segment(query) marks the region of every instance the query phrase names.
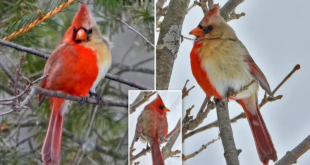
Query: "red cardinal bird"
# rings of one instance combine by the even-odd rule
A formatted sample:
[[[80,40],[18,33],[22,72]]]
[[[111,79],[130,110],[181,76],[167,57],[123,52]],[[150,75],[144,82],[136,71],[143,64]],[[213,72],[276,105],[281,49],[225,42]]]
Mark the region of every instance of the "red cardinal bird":
[[[71,25],[66,32],[63,39],[57,46],[49,58],[44,69],[44,75],[48,75],[42,84],[42,88],[58,91],[72,95],[86,97],[88,94],[96,96],[95,89],[100,80],[104,78],[111,65],[111,58],[109,45],[102,37],[101,33],[95,21],[88,10],[87,5],[83,3],[73,19]],[[60,98],[50,97],[49,99],[51,106],[51,113],[47,132],[42,150],[42,159],[46,165],[50,163],[56,165],[60,163],[61,152],[61,145],[63,122],[64,117],[69,101]],[[40,100],[44,97],[40,96]]]
[[[229,96],[229,99],[235,100],[243,107],[252,131],[255,140],[256,146],[260,160],[265,164],[268,164],[269,160],[277,161],[277,154],[258,107],[257,96],[259,85],[271,96],[273,96],[269,85],[263,73],[255,63],[245,47],[237,37],[234,31],[219,14],[219,7],[216,7],[209,12],[202,20],[197,27],[189,33],[197,37],[190,55],[192,72],[196,80],[209,98],[213,96],[219,99],[225,99]],[[249,85],[252,80],[256,81],[250,85],[247,90],[241,90],[245,86]],[[227,95],[232,91],[240,93],[234,96]]]
[[[157,98],[147,105],[146,105],[144,109],[138,118],[138,121],[136,125],[135,140],[136,142],[141,136],[142,140],[147,140],[149,143],[151,147],[152,159],[153,165],[163,165],[165,164],[161,153],[160,146],[160,141],[164,139],[168,132],[168,124],[166,114],[166,112],[171,111],[167,108],[166,108],[160,96],[161,95],[157,95]]]

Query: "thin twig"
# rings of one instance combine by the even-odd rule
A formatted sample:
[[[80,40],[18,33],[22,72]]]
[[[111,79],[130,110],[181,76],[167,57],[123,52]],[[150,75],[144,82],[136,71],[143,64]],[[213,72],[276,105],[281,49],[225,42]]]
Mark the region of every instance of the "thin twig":
[[[182,90],[182,99],[184,99],[187,95],[188,97],[189,92],[196,86],[192,86],[189,90],[188,88],[188,91],[186,86],[189,81],[188,79],[185,83],[185,84]]]
[[[158,92],[143,91],[142,90],[140,94],[144,95],[143,96],[143,99],[138,100],[136,99],[130,106],[130,114],[131,114],[136,111],[136,109],[144,103],[149,100],[150,97],[157,93]]]
[[[154,47],[154,44],[152,43],[144,36],[139,32],[133,28],[128,24],[124,21],[119,18],[116,19],[119,21],[128,27],[128,28],[136,33],[144,39],[147,43],[153,47]]]
[[[204,150],[207,149],[208,146],[214,143],[219,140],[220,140],[220,137],[219,137],[215,139],[214,139],[206,144],[205,145],[201,145],[203,146],[198,150],[188,155],[184,155],[183,153],[182,157],[182,161],[185,161],[189,159],[194,157],[200,153]]]

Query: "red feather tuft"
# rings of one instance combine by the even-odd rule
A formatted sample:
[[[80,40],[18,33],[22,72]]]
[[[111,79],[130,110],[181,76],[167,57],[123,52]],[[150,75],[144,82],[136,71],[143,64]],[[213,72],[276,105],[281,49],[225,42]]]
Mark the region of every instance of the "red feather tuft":
[[[221,7],[217,6],[215,7],[206,14],[200,23],[202,25],[207,25],[211,22],[213,21],[211,20],[215,20],[220,17],[219,10],[220,12],[220,8]]]
[[[79,29],[83,27],[84,28],[88,29],[92,26],[93,20],[91,15],[87,7],[86,3],[82,3],[82,4],[79,10],[76,14],[72,21],[72,25],[75,29]],[[84,27],[87,26],[89,27]]]
[[[155,99],[150,103],[145,106],[146,108],[153,109],[163,114],[164,114],[166,113],[162,110],[158,108],[161,106],[166,107],[163,102],[162,99],[159,94],[157,94],[157,98]]]
[[[218,14],[220,10],[220,6],[218,6],[214,7],[211,11],[209,11],[207,15],[210,17],[211,17]]]

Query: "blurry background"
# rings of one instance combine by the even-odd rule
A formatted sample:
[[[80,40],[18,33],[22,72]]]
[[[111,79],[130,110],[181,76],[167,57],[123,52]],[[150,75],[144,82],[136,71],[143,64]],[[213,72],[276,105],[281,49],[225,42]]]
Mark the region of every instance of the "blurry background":
[[[170,108],[170,112],[167,112],[168,130],[168,134],[173,130],[178,122],[182,115],[182,102],[181,95],[182,95],[180,91],[157,91],[157,92],[161,97],[165,105],[169,110]],[[128,141],[130,146],[135,133],[136,128],[137,120],[142,111],[144,110],[145,106],[155,99],[157,96],[157,94],[154,94],[150,99],[137,108],[135,112],[129,115],[129,137]],[[138,164],[143,165],[152,165],[152,157],[151,152],[149,152],[145,155],[143,155],[134,161],[135,162],[141,162]],[[174,156],[176,157],[170,157],[165,160],[165,164],[168,165],[181,165],[182,161],[180,160],[182,160],[180,156],[182,154],[178,154]],[[138,140],[134,145],[135,150],[132,155],[136,155],[146,148],[146,144],[144,141],[144,143],[140,140]],[[181,136],[179,135],[177,139],[172,148],[172,151],[178,150],[182,151],[182,145]],[[141,91],[131,91],[133,90],[129,91],[129,104],[132,104],[138,96],[140,92]],[[161,148],[167,144],[165,143],[161,144]]]
[[[236,8],[236,13],[244,12],[246,15],[237,20],[233,20],[228,23],[235,31],[238,37],[247,48],[256,63],[264,73],[272,89],[274,89],[293,68],[297,64],[301,64],[301,69],[294,74],[279,90],[275,95],[283,95],[283,99],[273,102],[268,103],[260,110],[264,119],[278,154],[278,158],[283,157],[287,151],[291,150],[309,135],[310,131],[310,127],[308,97],[310,90],[308,86],[310,80],[309,67],[310,58],[309,53],[310,35],[309,31],[310,27],[310,18],[309,9],[310,1],[303,0],[299,1],[277,0],[270,1],[266,0],[259,1],[245,1]],[[193,41],[184,39],[180,46],[177,57],[175,61],[171,79],[169,89],[181,89],[188,78],[190,81],[187,87],[196,86],[183,101],[183,117],[185,114],[185,110],[195,104],[195,108],[191,111],[193,116],[195,117],[205,97],[205,94],[196,82],[191,72],[190,59],[190,52],[193,45]],[[241,119],[232,125],[233,133],[237,148],[242,150],[239,159],[241,165],[259,165],[263,164],[259,160],[250,128],[246,119]],[[186,165],[200,164],[213,165],[221,165],[226,164],[223,147],[220,140],[209,146],[199,154],[194,157],[182,163]],[[185,140],[183,144],[183,154],[187,155],[197,151],[205,144],[219,136],[219,129],[216,127],[200,133]],[[199,6],[195,6],[187,14],[184,21],[181,34],[187,37],[194,38],[188,35],[191,30],[196,27],[204,16],[202,10]],[[234,117],[243,111],[242,107],[233,101],[229,101],[229,108],[230,118]],[[206,125],[216,120],[217,118],[215,109],[213,110],[198,128]],[[308,165],[310,161],[310,152],[307,152],[297,160],[297,165]],[[219,3],[221,7],[229,0],[214,0],[214,3]],[[261,88],[258,97],[259,102],[263,97],[264,93]],[[189,6],[193,4],[194,0],[191,0]],[[165,5],[169,5],[169,0]],[[268,164],[275,164],[271,162]]]
[[[142,0],[115,0],[111,1],[101,0],[87,0],[86,2],[103,34],[113,42],[112,55],[113,66],[108,73],[120,76],[144,85],[150,88],[154,88],[154,49],[139,36],[116,19],[120,18],[125,21],[137,31],[143,34],[147,39],[153,43],[154,37],[154,2]],[[128,137],[127,126],[127,108],[107,107],[91,105],[80,106],[74,103],[69,107],[70,111],[66,114],[64,126],[65,133],[62,142],[62,164],[127,164],[127,141]],[[0,126],[8,126],[8,129],[0,129],[0,164],[36,164],[41,161],[41,146],[45,136],[50,110],[47,98],[42,106],[38,108],[38,102],[36,98],[28,105],[31,109],[0,116]],[[11,41],[43,52],[51,53],[69,26],[82,1],[76,1],[67,8],[46,21],[33,28],[28,32]],[[36,0],[0,0],[0,39],[28,23],[35,18],[38,8],[43,14],[50,11],[65,0],[42,1]],[[96,90],[99,95],[111,97],[117,100],[127,100],[127,90],[134,88],[106,79],[98,85]],[[26,53],[21,73],[33,81],[41,76],[46,60],[36,56]],[[0,45],[0,61],[14,73],[18,65],[21,52]],[[13,88],[8,85],[8,76],[0,69],[0,99],[13,97]],[[96,151],[84,154],[76,140],[85,140],[91,144],[95,143],[104,149],[100,152]],[[10,106],[0,106],[0,114],[10,110]]]

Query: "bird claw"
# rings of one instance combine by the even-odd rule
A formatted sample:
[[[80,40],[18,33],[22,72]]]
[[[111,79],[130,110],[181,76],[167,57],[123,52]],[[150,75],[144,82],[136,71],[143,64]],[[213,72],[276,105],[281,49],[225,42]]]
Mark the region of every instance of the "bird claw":
[[[89,93],[90,97],[94,97],[97,101],[98,104],[101,100],[102,102],[102,99],[97,93],[90,91]]]
[[[226,93],[227,97],[228,98],[233,97],[237,97],[236,96],[238,93],[238,91],[234,91],[234,89],[230,88],[227,90],[227,95]]]
[[[222,100],[215,98],[214,98],[214,101],[216,105],[222,108],[223,108],[227,109],[225,108],[225,104]]]

